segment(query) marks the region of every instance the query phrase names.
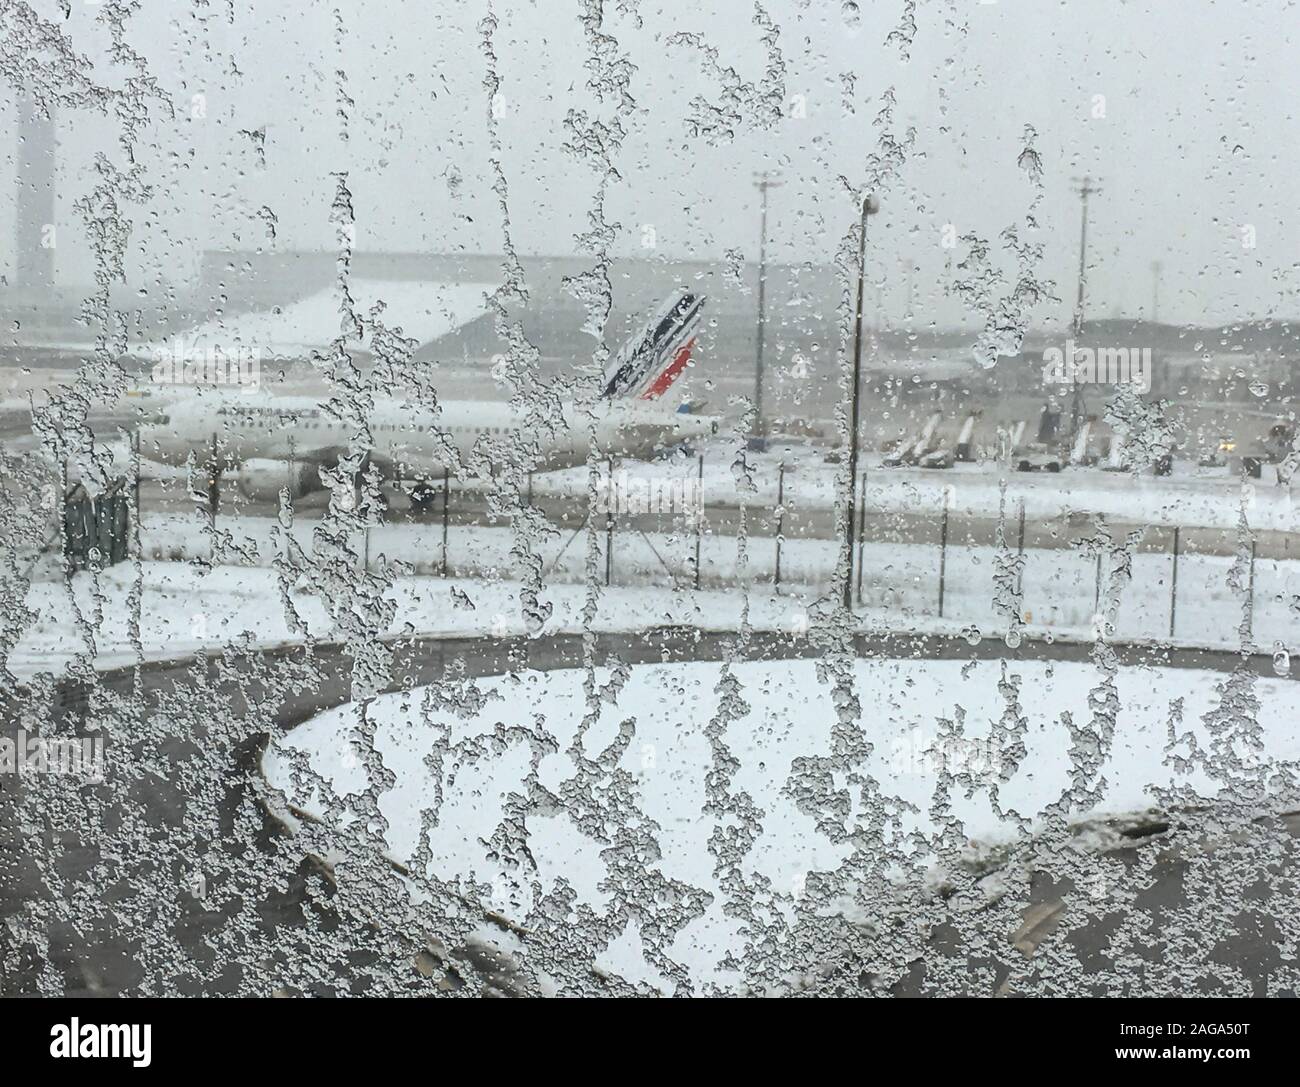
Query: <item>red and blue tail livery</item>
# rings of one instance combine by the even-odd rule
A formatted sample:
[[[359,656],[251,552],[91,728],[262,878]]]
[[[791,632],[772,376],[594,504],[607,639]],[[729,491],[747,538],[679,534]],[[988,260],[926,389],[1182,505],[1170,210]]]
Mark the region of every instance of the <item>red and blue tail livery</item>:
[[[696,341],[696,332],[705,297],[682,289],[669,297],[655,312],[639,334],[632,337],[614,357],[605,373],[603,396],[609,399],[624,398],[655,400],[662,396],[689,364]]]

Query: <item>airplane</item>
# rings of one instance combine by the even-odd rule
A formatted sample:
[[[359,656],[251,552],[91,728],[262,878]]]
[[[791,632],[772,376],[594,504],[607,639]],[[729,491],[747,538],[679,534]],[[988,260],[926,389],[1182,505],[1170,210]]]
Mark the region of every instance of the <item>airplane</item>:
[[[898,441],[887,451],[883,461],[884,467],[900,467],[916,464],[937,448],[936,431],[942,419],[942,412],[933,412],[928,417],[920,432],[914,436],[906,437]]]
[[[682,290],[669,297],[612,358],[603,376],[599,398],[581,411],[573,402],[564,402],[554,433],[522,434],[522,421],[507,402],[480,400],[444,400],[435,411],[391,398],[377,402],[367,419],[373,445],[369,459],[389,481],[415,480],[411,503],[418,508],[431,504],[434,493],[428,482],[443,476],[490,478],[507,459],[529,454],[532,469],[545,471],[585,464],[590,454],[589,430],[594,421],[596,443],[605,455],[647,459],[718,433],[718,418],[691,412],[689,403],[674,411],[660,401],[692,360],[704,296]],[[324,488],[317,469],[335,463],[348,452],[350,428],[309,397],[286,397],[247,392],[174,400],[140,427],[140,456],[163,465],[185,466],[191,458],[220,474],[232,471],[238,489],[247,499],[275,501],[284,487],[292,500]]]

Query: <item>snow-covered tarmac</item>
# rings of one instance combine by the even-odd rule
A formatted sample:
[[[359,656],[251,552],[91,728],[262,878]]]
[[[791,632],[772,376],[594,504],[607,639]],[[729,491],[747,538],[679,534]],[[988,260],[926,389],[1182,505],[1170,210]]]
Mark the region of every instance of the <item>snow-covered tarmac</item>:
[[[1016,519],[1021,501],[1031,524],[1080,513],[1115,522],[1235,530],[1244,509],[1252,528],[1261,531],[1300,532],[1300,507],[1294,490],[1300,479],[1278,487],[1272,466],[1265,466],[1263,479],[1240,482],[1225,469],[1204,469],[1180,460],[1172,476],[1157,477],[1150,473],[1112,472],[1096,467],[1074,467],[1058,473],[1020,473],[988,462],[956,465],[948,470],[882,467],[882,454],[863,450],[860,463],[866,474],[866,506],[872,513],[938,513],[946,503],[954,518],[996,519],[1002,502],[1001,482],[1006,481],[1006,517]],[[702,495],[705,508],[741,505],[771,510],[777,505],[778,485],[794,508],[829,509],[834,505],[840,470],[804,446],[748,456],[754,489],[737,487],[734,449],[717,443],[705,452]],[[650,463],[628,462],[619,468],[631,480],[692,480],[699,471],[696,461],[686,459]],[[588,483],[585,467],[536,476],[533,492],[540,496],[584,494]]]

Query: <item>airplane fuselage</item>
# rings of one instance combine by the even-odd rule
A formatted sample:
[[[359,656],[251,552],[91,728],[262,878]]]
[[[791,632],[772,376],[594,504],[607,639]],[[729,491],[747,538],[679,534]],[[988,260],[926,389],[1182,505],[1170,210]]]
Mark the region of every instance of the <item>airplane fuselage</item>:
[[[493,464],[524,458],[535,470],[550,470],[585,463],[590,455],[592,432],[601,454],[647,458],[668,447],[704,437],[714,431],[714,419],[669,411],[658,405],[603,401],[582,412],[569,402],[553,430],[523,430],[523,419],[504,402],[443,400],[437,412],[393,401],[378,403],[367,415],[372,460],[398,468],[403,475],[490,473]],[[235,396],[203,397],[169,406],[164,418],[142,428],[141,455],[162,464],[183,466],[193,453],[200,463],[212,461],[230,468],[251,460],[331,462],[347,451],[354,427],[326,411],[318,401],[304,397]]]

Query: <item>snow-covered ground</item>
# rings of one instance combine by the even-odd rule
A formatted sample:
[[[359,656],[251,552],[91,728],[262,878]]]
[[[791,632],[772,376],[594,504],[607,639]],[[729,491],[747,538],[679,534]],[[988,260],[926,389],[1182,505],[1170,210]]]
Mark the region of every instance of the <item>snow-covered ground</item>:
[[[706,529],[711,503],[754,502],[750,523],[771,532],[776,494],[775,453],[755,457],[757,495],[738,497],[735,477],[719,456],[705,463],[705,529],[700,542],[700,590],[693,590],[695,538],[688,522],[679,518],[678,532],[645,535],[623,526],[614,533],[613,585],[602,593],[596,629],[629,631],[666,623],[731,630],[742,615],[741,585],[748,587],[752,622],[758,628],[798,630],[807,623],[805,608],[827,592],[838,555],[837,541],[799,536],[792,520],[780,545],[781,586],[774,586],[778,542],[772,535],[749,537],[743,569],[738,564],[738,539]],[[140,631],[145,658],[180,655],[242,639],[269,646],[292,640],[272,565],[278,553],[275,519],[223,513],[218,526],[245,547],[255,566],[219,566],[203,575],[185,560],[209,560],[212,548],[195,515],[146,513],[142,527],[144,574]],[[444,579],[442,526],[428,522],[380,525],[350,542],[373,568],[384,558],[410,565],[391,590],[399,612],[389,634],[522,633],[510,528],[450,525]],[[988,546],[964,546],[955,527],[946,551],[942,616],[939,605],[940,547],[934,542],[863,545],[861,624],[901,632],[964,632],[973,627],[985,636],[1000,636],[1009,621],[994,607],[997,551]],[[1009,476],[1006,508],[1011,538],[1020,499],[1031,522],[1073,508],[1110,511],[1117,519],[1235,527],[1244,501],[1251,528],[1295,529],[1295,512],[1289,492],[1263,486],[1247,492],[1222,480],[1136,478],[1095,473]],[[1170,554],[1135,553],[1111,639],[1226,649],[1239,648],[1243,598],[1229,583],[1232,558],[1184,552],[1178,563],[1176,619],[1170,637],[1174,566]],[[1098,584],[1096,559],[1078,550],[1030,548],[1025,550],[1020,612],[1028,635],[1090,642],[1095,636]],[[957,516],[996,516],[1000,499],[995,472],[880,470],[867,473],[870,508],[934,515],[947,497]],[[48,561],[26,599],[33,616],[9,658],[17,675],[61,668],[86,642],[54,563]],[[1251,638],[1264,651],[1296,651],[1300,616],[1300,560],[1256,559]],[[547,582],[544,597],[556,606],[547,632],[578,630],[587,574],[586,539],[565,531],[539,545]],[[94,634],[96,663],[103,668],[136,659],[127,635],[133,567],[128,563],[103,574],[104,597]],[[793,509],[831,505],[835,468],[807,458],[786,479],[786,499]],[[536,477],[537,495],[586,492],[585,469]],[[316,637],[330,638],[330,619],[323,603],[296,592],[293,601]],[[626,464],[628,478],[690,479],[691,463]],[[300,514],[292,528],[297,542],[310,554],[316,521]],[[84,614],[94,614],[87,575],[77,575],[74,594]],[[450,585],[467,592],[474,609],[454,606]],[[598,569],[603,573],[605,535],[598,533]]]
[[[207,572],[184,562],[149,561],[141,564],[140,639],[145,659],[172,658],[241,641],[269,647],[298,640],[284,614],[277,573],[269,568],[218,566]],[[7,661],[19,678],[43,671],[57,672],[88,647],[72,603],[92,625],[95,666],[105,668],[133,663],[137,653],[129,638],[134,565],[124,562],[101,573],[97,603],[89,573],[74,575],[71,595],[61,580],[36,581],[25,601],[31,614]],[[863,630],[959,634],[977,630],[986,637],[1001,637],[1008,623],[992,609],[991,565],[986,556],[963,571],[951,557],[944,618],[936,616],[934,557],[871,545],[867,550],[866,605],[857,612]],[[705,630],[736,630],[746,602],[754,629],[806,633],[816,593],[754,585],[748,594],[725,588],[670,588],[665,574],[658,585],[602,587],[593,629],[604,631],[636,631],[663,625],[690,626]],[[1226,560],[1203,559],[1180,570],[1178,637],[1168,638],[1168,584],[1153,556],[1137,556],[1139,575],[1126,587],[1119,623],[1111,639],[1206,648],[1238,649],[1240,606],[1226,583]],[[456,575],[397,577],[388,593],[398,607],[388,635],[524,635],[517,583]],[[1081,556],[1044,551],[1042,568],[1031,562],[1026,574],[1025,636],[1089,642],[1096,638],[1093,610],[1095,567]],[[1259,563],[1255,642],[1263,649],[1296,652],[1298,625],[1290,602],[1300,588],[1300,576],[1291,563],[1270,582],[1272,564]],[[543,595],[555,608],[544,634],[581,631],[585,586],[549,582]],[[331,638],[333,621],[321,599],[296,590],[290,598],[315,638]],[[1049,592],[1060,592],[1063,603],[1043,608]],[[1060,564],[1069,562],[1069,579]]]
[[[139,626],[145,660],[170,659],[240,641],[268,647],[301,641],[286,619],[275,570],[218,566],[206,573],[184,563],[144,562]],[[415,577],[397,579],[389,594],[398,607],[387,635],[465,635],[518,636],[527,633],[518,602],[519,585],[507,582]],[[742,597],[734,592],[675,593],[633,588],[615,588],[602,591],[602,602],[592,629],[599,631],[641,630],[663,625],[693,626],[703,630],[733,630],[741,620]],[[57,673],[87,645],[63,583],[34,583],[26,601],[32,616],[8,658],[9,668],[21,679],[43,671]],[[132,664],[138,656],[129,636],[130,597],[135,576],[132,564],[119,564],[101,573],[97,616],[90,574],[75,574],[72,588],[78,610],[92,622],[96,666],[102,669]],[[802,630],[807,628],[807,616],[799,600],[769,596],[751,601],[751,620],[758,629]],[[581,632],[585,590],[580,585],[556,585],[544,594],[556,609],[545,633]],[[334,627],[324,601],[303,592],[293,592],[292,603],[314,637],[328,639]],[[459,602],[452,596],[452,588],[463,594]]]
[[[863,546],[862,606],[866,612],[927,631],[939,617],[939,545],[870,543]],[[1026,549],[1022,588],[1022,618],[1034,628],[1062,633],[1091,631],[1097,608],[1097,563],[1095,557],[1072,549]],[[1242,603],[1227,581],[1233,558],[1183,553],[1179,558],[1174,640],[1207,648],[1237,648]],[[645,534],[623,528],[614,533],[613,583],[618,587],[656,590],[668,599],[693,585],[694,534]],[[1125,585],[1114,637],[1126,640],[1169,640],[1174,565],[1170,554],[1134,554],[1131,580]],[[1000,620],[994,606],[997,549],[949,544],[946,553],[943,619],[995,630]],[[1252,636],[1258,645],[1295,648],[1300,615],[1300,560],[1256,560]],[[700,542],[701,587],[711,590],[746,584],[760,597],[775,596],[776,538],[750,537],[743,573],[738,570],[736,538],[705,533]],[[454,578],[494,581],[512,577],[511,529],[452,525],[448,530],[447,573]],[[375,565],[381,557],[408,562],[415,574],[438,574],[442,567],[442,528],[436,524],[397,524],[371,528],[368,539],[354,539],[353,548]],[[788,597],[814,598],[828,589],[839,553],[834,539],[786,539],[780,545],[782,592]],[[145,555],[154,561],[208,558],[211,549],[190,517],[149,516],[142,537]],[[580,585],[586,580],[586,538],[567,532],[540,546],[548,586],[561,593],[563,585]],[[243,517],[224,522],[261,565],[270,565],[276,556],[275,521]],[[303,519],[295,523],[295,540],[309,550],[314,522]],[[605,534],[598,532],[599,568],[603,577]],[[739,614],[734,603],[725,613]]]
[[[623,830],[626,814],[599,785],[580,829],[566,809],[541,802],[526,812],[527,846],[536,870],[511,874],[496,857],[509,804],[562,792],[581,771],[568,750],[585,710],[581,670],[557,670],[481,680],[486,702],[468,718],[437,708],[418,691],[381,696],[367,705],[367,719],[377,726],[375,748],[396,780],[379,798],[389,856],[407,864],[420,846],[421,814],[431,811],[429,872],[445,879],[470,878],[491,888],[491,906],[521,923],[538,886],[545,895],[567,880],[581,904],[601,914],[611,908],[609,849],[615,830]],[[631,776],[634,804],[647,818],[640,830],[658,841],[660,858],[647,851],[649,869],[712,894],[706,915],[689,924],[667,950],[697,980],[725,987],[736,978],[717,965],[727,952],[743,956],[745,935],[726,903],[707,844],[720,821],[706,812],[706,775],[714,768],[706,725],[719,713],[721,663],[638,666],[580,743],[585,761],[613,752],[600,781],[616,766]],[[1000,662],[858,660],[854,680],[873,752],[865,768],[905,810],[897,836],[936,831],[929,816],[940,765],[985,784],[996,778],[997,750],[990,739],[1008,707]],[[810,660],[734,664],[749,713],[729,723],[723,738],[739,764],[730,792],[747,792],[761,812],[762,831],[742,864],[747,886],[765,876],[787,910],[813,872],[834,870],[846,856],[796,804],[789,791],[793,759],[831,755],[832,696]],[[1113,745],[1101,772],[1109,784],[1103,800],[1090,814],[1131,812],[1152,806],[1149,786],[1191,785],[1208,797],[1217,790],[1201,771],[1177,772],[1164,756],[1172,700],[1182,699],[1180,732],[1190,730],[1203,750],[1210,745],[1203,717],[1217,705],[1224,675],[1197,671],[1124,668],[1117,677],[1119,707]],[[1019,710],[1027,721],[1026,758],[1000,790],[999,804],[1031,820],[1059,797],[1071,781],[1070,735],[1060,716],[1068,710],[1077,724],[1090,720],[1089,692],[1098,672],[1084,663],[1016,662],[1007,671],[1018,679]],[[301,811],[323,817],[317,786],[294,780],[289,752],[298,751],[336,794],[345,798],[367,788],[367,770],[353,746],[360,708],[351,704],[322,713],[270,746],[263,760],[265,779]],[[1264,678],[1255,686],[1266,759],[1300,758],[1300,684]],[[983,786],[969,798],[963,785],[945,790],[966,837],[989,844],[1012,835],[1014,828],[996,815]],[[625,978],[668,988],[641,953],[636,925],[631,922],[596,961]],[[959,719],[964,710],[964,737],[938,741],[939,719]]]

